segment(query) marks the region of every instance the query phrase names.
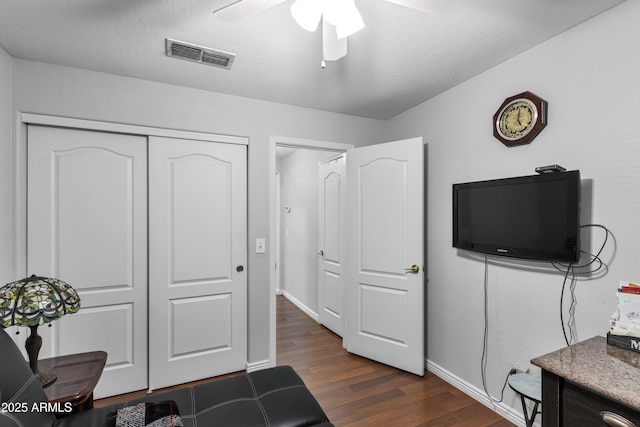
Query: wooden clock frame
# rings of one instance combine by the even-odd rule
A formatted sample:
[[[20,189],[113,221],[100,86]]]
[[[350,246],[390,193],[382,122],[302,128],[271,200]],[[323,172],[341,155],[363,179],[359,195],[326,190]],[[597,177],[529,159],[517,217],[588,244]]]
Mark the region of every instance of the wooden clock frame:
[[[493,116],[493,133],[494,137],[501,141],[505,146],[510,147],[520,145],[528,144],[547,126],[547,115],[548,103],[544,100],[531,92],[527,91],[505,99],[505,100]],[[536,107],[537,111],[537,116],[534,124],[528,133],[519,138],[507,138],[502,135],[499,130],[499,123],[500,117],[508,105],[521,100],[528,101]]]

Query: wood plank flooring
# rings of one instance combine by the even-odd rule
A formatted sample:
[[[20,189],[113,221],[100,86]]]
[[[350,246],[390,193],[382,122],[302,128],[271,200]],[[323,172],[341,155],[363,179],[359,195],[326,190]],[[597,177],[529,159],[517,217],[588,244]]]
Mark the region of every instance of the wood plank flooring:
[[[339,427],[372,426],[421,426],[500,427],[513,426],[512,423],[429,372],[421,377],[348,353],[342,347],[342,339],[314,321],[283,297],[279,296],[277,300],[277,364],[282,365],[292,365],[318,400],[332,422]]]
[[[510,422],[429,372],[421,377],[348,353],[342,347],[342,339],[317,323],[282,296],[277,296],[277,365],[291,365],[304,381],[334,424],[339,427],[395,427],[438,427],[442,426],[469,427],[501,427],[514,426]],[[143,396],[145,391],[95,401],[95,407]]]

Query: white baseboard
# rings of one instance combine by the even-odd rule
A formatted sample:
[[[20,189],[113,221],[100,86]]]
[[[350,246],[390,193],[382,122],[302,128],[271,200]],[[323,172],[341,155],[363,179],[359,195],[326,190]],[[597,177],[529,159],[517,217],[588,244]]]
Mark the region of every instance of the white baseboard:
[[[249,373],[265,369],[272,367],[271,361],[267,359],[267,360],[249,363],[246,364],[246,372]]]
[[[517,426],[525,427],[524,417],[522,413],[502,403],[496,403],[489,398],[484,391],[479,389],[471,384],[454,375],[440,366],[425,358],[425,366],[427,370],[463,392],[482,404],[500,415]],[[540,425],[540,420],[538,416],[535,425]]]
[[[284,289],[283,294],[284,296],[297,307],[301,310],[306,314],[317,322],[319,322],[319,317],[317,313],[316,313],[301,302],[285,290]]]

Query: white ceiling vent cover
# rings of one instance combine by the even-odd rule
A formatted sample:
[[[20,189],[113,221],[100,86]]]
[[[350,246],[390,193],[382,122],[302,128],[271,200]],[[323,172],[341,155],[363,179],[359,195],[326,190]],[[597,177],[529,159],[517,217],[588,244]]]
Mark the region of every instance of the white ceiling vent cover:
[[[234,61],[236,55],[231,53],[174,40],[166,38],[166,56],[173,57],[226,69],[230,69]]]

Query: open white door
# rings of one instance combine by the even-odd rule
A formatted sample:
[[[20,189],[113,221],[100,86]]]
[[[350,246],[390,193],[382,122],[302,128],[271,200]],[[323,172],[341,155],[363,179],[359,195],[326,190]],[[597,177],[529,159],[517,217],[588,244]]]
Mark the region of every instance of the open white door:
[[[319,191],[319,249],[318,290],[319,322],[342,338],[344,331],[344,286],[343,267],[344,249],[343,245],[344,233],[344,212],[346,200],[345,155],[341,156],[320,164]]]
[[[347,304],[347,351],[420,375],[424,375],[423,250],[423,148],[422,137],[368,146],[347,151],[347,261],[346,268]]]

